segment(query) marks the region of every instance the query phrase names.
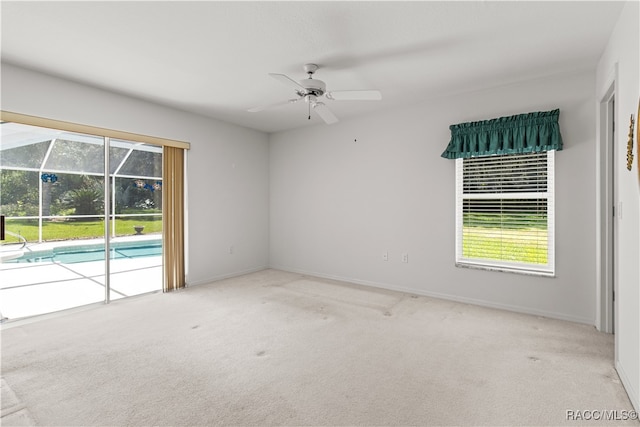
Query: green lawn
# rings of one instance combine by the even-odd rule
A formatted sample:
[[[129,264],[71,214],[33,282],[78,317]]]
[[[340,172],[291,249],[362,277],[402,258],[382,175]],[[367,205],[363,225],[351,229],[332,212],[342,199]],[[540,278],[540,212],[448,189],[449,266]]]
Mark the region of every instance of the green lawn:
[[[463,234],[463,254],[464,258],[490,259],[537,264],[547,264],[547,231],[539,228],[520,229],[514,230],[507,234],[504,230],[482,227],[464,227]]]
[[[101,219],[97,221],[65,221],[61,222],[47,221],[43,221],[43,241],[81,239],[100,238],[104,236],[104,223]],[[140,225],[144,226],[143,234],[157,234],[162,232],[162,222],[161,217],[141,217],[137,218],[116,218],[116,235],[121,236],[132,235],[136,234],[134,226]],[[22,235],[29,242],[38,242],[38,220],[11,220],[6,220],[6,230]],[[7,235],[6,243],[16,240],[13,236]]]

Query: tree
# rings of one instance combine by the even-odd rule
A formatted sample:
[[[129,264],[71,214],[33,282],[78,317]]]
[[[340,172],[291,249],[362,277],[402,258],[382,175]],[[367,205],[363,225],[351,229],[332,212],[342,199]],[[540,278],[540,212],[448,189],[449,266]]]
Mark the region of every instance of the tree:
[[[30,216],[39,215],[38,173],[34,171],[14,170],[0,169],[0,210],[2,214],[9,216]]]

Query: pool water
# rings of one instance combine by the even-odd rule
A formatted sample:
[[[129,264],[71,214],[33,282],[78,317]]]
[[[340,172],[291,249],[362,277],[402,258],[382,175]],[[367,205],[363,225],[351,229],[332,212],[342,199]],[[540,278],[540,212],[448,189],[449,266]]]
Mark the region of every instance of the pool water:
[[[105,260],[105,252],[103,246],[92,245],[88,247],[76,247],[78,248],[64,247],[56,248],[52,250],[37,252],[27,252],[21,257],[5,262],[12,263],[26,263],[53,262],[65,264],[69,264]],[[129,244],[110,248],[110,258],[115,259],[136,258],[158,256],[162,256],[162,246],[161,242],[155,243],[146,242],[142,244],[134,245]]]

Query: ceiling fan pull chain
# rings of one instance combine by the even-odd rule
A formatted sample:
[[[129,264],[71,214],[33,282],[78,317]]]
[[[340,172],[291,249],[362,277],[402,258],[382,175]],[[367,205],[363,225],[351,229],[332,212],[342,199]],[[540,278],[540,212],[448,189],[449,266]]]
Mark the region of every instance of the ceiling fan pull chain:
[[[312,103],[308,102],[308,119],[309,121],[311,117],[310,114],[311,104]]]

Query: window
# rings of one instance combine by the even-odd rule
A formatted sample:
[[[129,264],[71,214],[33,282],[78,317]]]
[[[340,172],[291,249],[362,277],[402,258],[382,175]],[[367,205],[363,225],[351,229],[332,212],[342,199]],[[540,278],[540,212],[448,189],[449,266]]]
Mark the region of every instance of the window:
[[[456,160],[456,265],[550,276],[555,276],[554,231],[554,153],[564,147],[559,125],[559,109],[506,116],[488,120],[455,124],[450,126],[451,139],[441,157]]]
[[[492,155],[456,159],[456,265],[551,276],[555,275],[554,256],[554,150],[536,153]]]

